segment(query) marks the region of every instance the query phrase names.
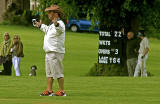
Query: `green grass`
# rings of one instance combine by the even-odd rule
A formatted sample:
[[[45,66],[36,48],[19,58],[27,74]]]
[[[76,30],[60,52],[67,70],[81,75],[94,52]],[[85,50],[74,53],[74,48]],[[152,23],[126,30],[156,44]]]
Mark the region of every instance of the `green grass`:
[[[143,78],[116,77],[89,77],[85,76],[88,72],[90,68],[97,60],[98,38],[98,34],[88,33],[78,33],[66,32],[66,52],[64,60],[65,84],[65,89],[67,93],[68,97],[40,97],[39,95],[46,87],[46,82],[44,66],[44,58],[45,54],[42,49],[43,43],[43,33],[36,28],[19,26],[8,26],[0,25],[0,40],[1,42],[3,37],[2,35],[5,31],[9,32],[13,38],[13,34],[19,34],[24,45],[24,52],[25,56],[21,62],[21,67],[22,77],[16,77],[13,69],[13,73],[11,77],[4,76],[0,76],[0,104],[83,104],[143,104],[160,104],[160,82],[159,84],[160,76],[160,64],[159,66],[160,58],[160,46],[159,48],[160,40],[150,39],[150,48],[151,46],[149,57],[147,61],[147,69],[155,75],[153,77]],[[34,64],[38,65],[37,76],[35,77],[29,77],[28,75],[30,70],[30,66]],[[54,89],[55,91],[59,88],[56,82],[54,85]]]

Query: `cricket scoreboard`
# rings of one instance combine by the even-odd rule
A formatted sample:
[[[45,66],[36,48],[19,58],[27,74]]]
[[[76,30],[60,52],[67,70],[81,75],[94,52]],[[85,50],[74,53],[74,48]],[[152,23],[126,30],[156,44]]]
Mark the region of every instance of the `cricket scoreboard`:
[[[101,64],[119,64],[121,63],[122,51],[122,35],[121,31],[99,31],[99,42],[98,57],[98,63]]]

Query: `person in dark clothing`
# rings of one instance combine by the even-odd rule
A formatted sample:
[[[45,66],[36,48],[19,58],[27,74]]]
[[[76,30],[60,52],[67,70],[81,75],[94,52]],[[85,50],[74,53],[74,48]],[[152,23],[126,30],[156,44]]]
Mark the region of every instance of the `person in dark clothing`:
[[[135,69],[137,62],[138,52],[140,41],[141,40],[135,37],[133,32],[128,32],[127,37],[128,38],[127,43],[126,52],[127,60],[127,64],[128,74],[129,76],[133,76],[134,74]]]
[[[0,57],[3,58],[3,63],[2,61],[4,69],[0,74],[1,75],[11,75],[12,71],[11,73],[12,63],[12,58],[10,50],[12,45],[12,42],[11,42],[9,34],[6,32],[4,34],[4,41],[1,43],[0,48]]]

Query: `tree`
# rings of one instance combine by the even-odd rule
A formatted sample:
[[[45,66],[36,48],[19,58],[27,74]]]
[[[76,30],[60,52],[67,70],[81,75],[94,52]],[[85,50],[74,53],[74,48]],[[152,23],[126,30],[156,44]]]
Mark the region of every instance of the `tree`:
[[[60,5],[58,6],[62,7],[62,9],[65,15],[65,19],[67,19],[71,16],[73,16],[77,15],[78,9],[75,4],[75,1],[73,0],[39,0],[40,4],[38,8],[36,9],[39,10],[40,10],[41,14],[41,20],[42,18],[43,22],[48,23],[49,21],[47,15],[48,14],[44,11],[45,9],[46,8],[53,4]]]
[[[126,29],[126,31],[132,30],[132,31],[136,32],[139,30],[139,26],[142,28],[147,29],[148,26],[152,26],[156,28],[157,29],[159,29],[160,23],[158,22],[160,19],[160,10],[159,6],[160,0],[39,0],[40,4],[39,8],[37,8],[41,10],[42,19],[46,14],[44,11],[45,8],[50,6],[52,4],[58,4],[61,8],[62,6],[63,11],[66,16],[67,19],[72,16],[77,16],[78,12],[80,11],[84,11],[88,13],[88,14],[91,13],[93,14],[92,19],[92,21],[99,21],[100,23],[99,25],[100,29],[104,29],[114,27],[120,27],[118,28],[125,27]]]

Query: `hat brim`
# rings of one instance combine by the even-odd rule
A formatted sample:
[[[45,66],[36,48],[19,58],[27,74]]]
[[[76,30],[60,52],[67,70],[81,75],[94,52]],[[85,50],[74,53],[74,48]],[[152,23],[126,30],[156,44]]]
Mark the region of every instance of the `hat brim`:
[[[61,8],[59,6],[55,5],[51,5],[51,6],[45,9],[45,12],[54,11],[59,14],[60,18],[64,18],[64,15]]]
[[[60,11],[59,6],[51,6],[47,8],[46,7],[45,12],[52,11]]]
[[[46,8],[45,11],[45,12],[57,10],[53,8],[48,7],[50,8]]]

